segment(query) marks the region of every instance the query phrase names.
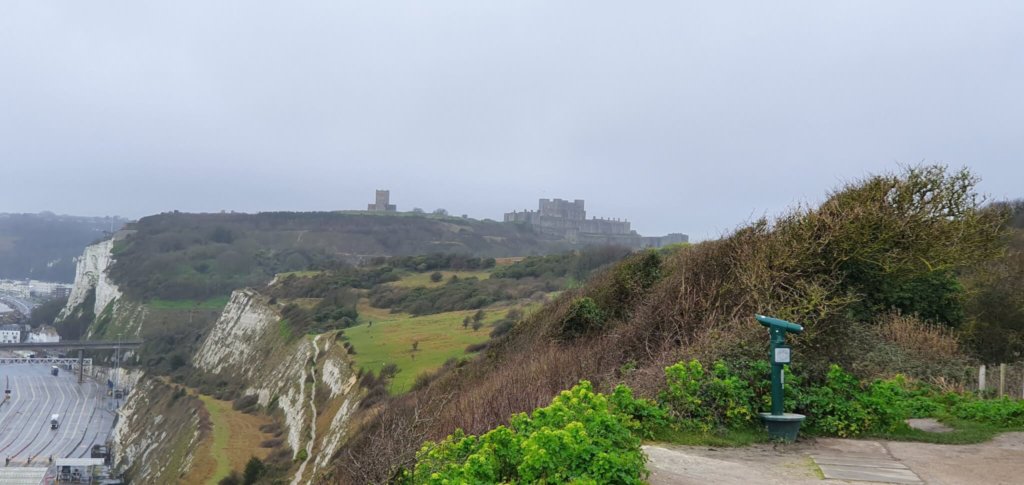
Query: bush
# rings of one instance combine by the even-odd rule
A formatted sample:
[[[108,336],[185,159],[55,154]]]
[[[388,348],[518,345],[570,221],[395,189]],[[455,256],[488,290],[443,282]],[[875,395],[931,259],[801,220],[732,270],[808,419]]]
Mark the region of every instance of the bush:
[[[594,300],[588,297],[585,297],[576,299],[572,302],[566,315],[562,320],[561,325],[561,335],[571,339],[601,328],[604,322],[604,317],[602,312],[598,307]]]
[[[508,427],[500,426],[480,436],[466,435],[460,430],[438,443],[426,442],[416,456],[417,462],[413,470],[405,476],[406,481],[417,484],[468,483],[587,483],[640,484],[647,473],[644,465],[646,458],[640,449],[640,440],[633,433],[637,423],[617,410],[604,395],[594,393],[590,382],[582,381],[578,385],[554,398],[551,405],[536,410],[529,416],[522,414],[513,416]]]
[[[608,399],[617,411],[632,418],[638,423],[640,434],[645,438],[653,438],[656,430],[666,427],[670,424],[668,412],[665,408],[650,400],[634,397],[632,389],[627,386],[619,384]]]
[[[251,485],[256,483],[266,472],[266,468],[263,462],[257,457],[253,456],[246,464],[243,475],[243,481],[244,485]]]
[[[243,485],[242,477],[236,470],[232,470],[229,475],[225,477],[218,481],[218,485]]]
[[[867,433],[890,432],[905,426],[904,420],[924,406],[920,403],[914,404],[902,378],[878,381],[866,386],[834,364],[829,371],[824,385],[798,391],[798,409],[807,416],[806,427],[811,433],[849,437],[858,436]]]
[[[954,404],[950,411],[952,415],[958,418],[990,424],[1006,428],[1015,428],[1024,426],[1024,401],[1003,398],[990,400],[983,400],[961,397],[954,399]]]
[[[682,427],[706,432],[716,428],[738,428],[750,425],[753,421],[754,413],[752,404],[756,402],[754,393],[748,383],[729,371],[725,363],[720,361],[715,363],[711,373],[706,372],[700,362],[693,360],[688,363],[678,363],[665,369],[666,387],[659,395],[659,400],[664,403]]]

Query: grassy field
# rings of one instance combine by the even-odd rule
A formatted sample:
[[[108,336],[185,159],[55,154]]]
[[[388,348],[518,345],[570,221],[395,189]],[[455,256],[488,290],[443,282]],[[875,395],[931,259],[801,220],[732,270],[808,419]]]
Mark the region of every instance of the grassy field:
[[[357,351],[352,357],[358,366],[364,370],[378,372],[386,363],[395,363],[401,370],[391,383],[390,391],[397,394],[409,390],[417,374],[439,368],[448,358],[464,356],[467,345],[488,341],[491,324],[505,316],[507,308],[486,310],[485,325],[477,331],[461,327],[464,317],[473,315],[476,311],[460,311],[414,317],[408,314],[390,314],[388,310],[372,308],[364,301],[359,304],[359,325],[347,329],[343,332]],[[414,341],[419,341],[417,352],[411,350]]]
[[[150,300],[147,304],[148,308],[159,310],[186,310],[191,309],[214,310],[222,310],[229,300],[229,296],[224,296],[203,300],[170,300],[156,299]]]
[[[475,277],[479,279],[486,279],[490,277],[490,270],[481,270],[477,271],[439,271],[443,276],[442,280],[438,282],[431,281],[430,277],[433,272],[411,273],[404,276],[399,280],[389,284],[395,286],[412,288],[413,287],[435,287],[443,285],[454,275],[461,279],[464,278]]]
[[[216,400],[209,396],[199,395],[201,399],[208,411],[212,422],[212,446],[210,450],[213,459],[216,465],[213,475],[207,482],[215,484],[221,479],[229,474],[231,470],[231,465],[227,455],[227,445],[230,432],[225,415],[225,411],[222,405]]]
[[[259,431],[259,425],[271,422],[266,418],[246,414],[233,410],[231,402],[218,400],[212,397],[196,393],[203,403],[209,413],[212,424],[212,445],[208,450],[215,465],[212,475],[204,481],[208,484],[216,484],[233,470],[242,471],[246,463],[253,455],[262,459],[266,457],[268,450],[259,446],[261,441],[269,436]]]

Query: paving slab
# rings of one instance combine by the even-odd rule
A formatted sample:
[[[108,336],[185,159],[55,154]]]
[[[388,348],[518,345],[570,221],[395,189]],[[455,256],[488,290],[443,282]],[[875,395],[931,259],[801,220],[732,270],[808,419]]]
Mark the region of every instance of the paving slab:
[[[878,442],[866,440],[830,439],[819,439],[815,448],[810,454],[813,461],[820,468],[826,479],[905,484],[917,484],[924,483],[907,465],[895,459],[889,452],[885,446]]]
[[[819,467],[822,471],[826,479],[850,480],[859,481],[888,483],[905,484],[919,484],[924,483],[917,475],[910,470],[906,468],[901,469],[858,466],[835,465],[829,464],[819,464]]]
[[[906,465],[886,457],[869,459],[863,458],[850,458],[839,456],[828,456],[812,455],[812,457],[818,465],[831,465],[854,466],[877,468],[908,469]]]

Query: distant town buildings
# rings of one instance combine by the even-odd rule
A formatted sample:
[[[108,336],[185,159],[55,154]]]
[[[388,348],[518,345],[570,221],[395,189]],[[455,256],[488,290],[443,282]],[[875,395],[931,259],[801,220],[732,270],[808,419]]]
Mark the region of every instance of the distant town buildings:
[[[66,297],[70,295],[72,284],[49,282],[34,280],[0,280],[0,293],[5,293],[15,297],[28,299],[35,298],[41,298],[45,299]]]
[[[390,190],[376,190],[375,203],[369,204],[366,210],[376,212],[396,212],[396,205],[390,204]]]
[[[527,224],[542,234],[565,239],[573,243],[619,245],[636,248],[661,247],[671,244],[688,242],[688,235],[675,233],[659,237],[648,237],[642,236],[633,231],[628,220],[597,218],[586,219],[585,200],[570,201],[557,199],[539,199],[538,210],[513,211],[504,215],[504,222]]]
[[[0,328],[0,343],[21,343],[21,326],[17,325],[2,325]]]

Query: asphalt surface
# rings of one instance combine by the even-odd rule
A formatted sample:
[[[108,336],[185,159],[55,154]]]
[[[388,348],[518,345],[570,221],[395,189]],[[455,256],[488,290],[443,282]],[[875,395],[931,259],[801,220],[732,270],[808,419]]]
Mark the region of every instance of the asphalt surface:
[[[80,385],[72,372],[62,368],[56,378],[50,374],[51,366],[40,364],[0,364],[0,389],[5,389],[8,383],[12,398],[0,406],[0,459],[10,458],[10,466],[23,466],[29,463],[36,466],[47,464],[50,457],[88,457],[93,444],[105,444],[113,426],[115,401],[106,397],[106,388],[88,378]],[[59,414],[60,427],[52,431],[50,422],[52,414]]]
[[[0,302],[4,303],[8,306],[17,310],[27,317],[31,315],[33,305],[26,301],[9,295],[4,294],[0,296]]]

